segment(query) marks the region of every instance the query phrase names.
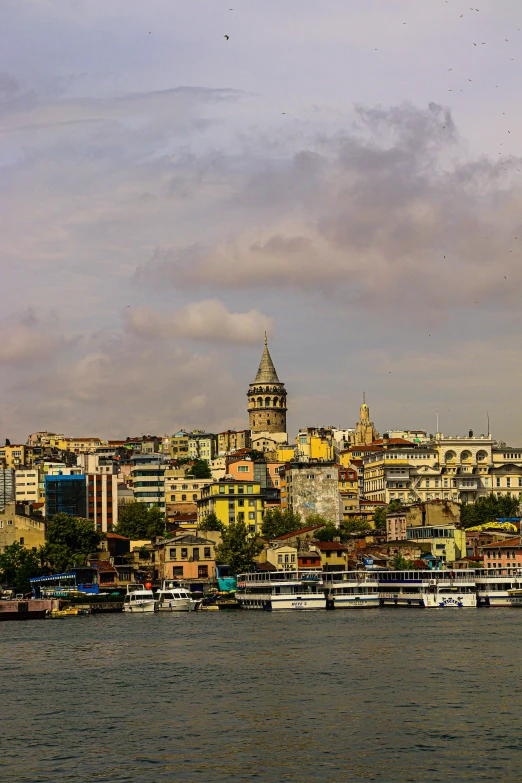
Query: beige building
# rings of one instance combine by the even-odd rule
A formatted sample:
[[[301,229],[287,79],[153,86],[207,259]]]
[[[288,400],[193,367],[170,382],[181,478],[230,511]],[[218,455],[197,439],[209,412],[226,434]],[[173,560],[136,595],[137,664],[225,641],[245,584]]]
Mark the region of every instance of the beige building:
[[[159,573],[161,579],[175,579],[186,580],[192,583],[199,583],[203,585],[215,580],[216,576],[215,542],[209,538],[186,533],[158,542],[155,547],[159,554]]]
[[[43,487],[41,480],[40,473],[38,468],[20,468],[15,471],[15,496],[16,502],[39,502],[44,499],[44,492],[40,492]]]
[[[279,571],[298,571],[298,557],[297,548],[286,545],[275,545],[260,553],[265,556],[267,562],[274,566]],[[263,560],[260,556],[259,562],[263,562]]]
[[[189,457],[192,459],[198,459],[205,460],[209,463],[214,459],[217,453],[217,436],[211,433],[199,432],[194,432],[189,435],[188,443],[189,449]]]
[[[379,439],[379,434],[376,429],[374,424],[370,419],[369,407],[366,403],[364,395],[364,399],[360,409],[360,418],[355,427],[353,438],[353,445],[368,445]]]
[[[229,430],[225,432],[219,433],[217,437],[218,441],[218,455],[222,456],[241,449],[251,447],[250,430],[235,431]]]
[[[14,543],[18,543],[28,549],[37,548],[45,544],[45,522],[42,517],[35,516],[23,513],[17,513],[15,503],[10,503],[0,510],[0,552],[3,552],[5,547]]]

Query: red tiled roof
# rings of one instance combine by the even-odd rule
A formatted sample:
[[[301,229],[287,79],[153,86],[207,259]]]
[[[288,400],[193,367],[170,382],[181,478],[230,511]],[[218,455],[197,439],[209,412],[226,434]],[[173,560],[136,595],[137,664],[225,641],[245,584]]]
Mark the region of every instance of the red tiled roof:
[[[522,546],[521,542],[521,538],[522,537],[518,536],[513,538],[507,539],[494,543],[483,545],[481,549],[490,549],[509,548],[518,547]]]
[[[311,526],[304,527],[292,532],[276,537],[271,540],[282,540],[296,536],[302,534],[313,531],[321,528],[325,525],[313,525]]]
[[[339,542],[314,542],[314,546],[315,546],[321,551],[347,551],[345,546]]]
[[[300,561],[304,559],[310,559],[319,560],[321,555],[317,552],[307,551],[309,552],[303,552],[298,554],[298,561]]]
[[[92,566],[96,567],[100,572],[111,572],[116,573],[116,569],[114,567],[109,561],[105,560],[91,560],[90,562]]]
[[[122,540],[126,540],[130,541],[131,539],[127,537],[117,534],[109,532],[106,535],[107,538],[110,538]]]

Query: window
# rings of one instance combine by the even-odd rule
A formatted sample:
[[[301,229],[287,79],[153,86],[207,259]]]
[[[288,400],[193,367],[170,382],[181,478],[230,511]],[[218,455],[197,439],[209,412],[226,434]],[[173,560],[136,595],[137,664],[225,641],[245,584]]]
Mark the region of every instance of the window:
[[[193,554],[192,554],[194,562],[195,561],[199,561],[199,547],[194,547],[193,550]]]
[[[198,497],[197,494],[193,494],[192,496],[192,500],[194,501],[197,501]]]
[[[240,522],[244,522],[244,516],[245,518],[244,512],[238,512],[238,516],[237,514],[238,520]]]
[[[250,507],[255,507],[255,500],[253,499],[249,499],[248,503]]]
[[[250,533],[254,533],[256,532],[255,528],[255,524],[250,524],[249,527],[249,531]]]
[[[510,477],[507,477],[506,482],[506,486],[509,487],[511,486],[511,481]]]
[[[169,557],[171,560],[175,560],[176,558],[176,549],[174,548],[170,548],[169,553]]]
[[[20,537],[20,545],[24,545],[24,537]]]
[[[278,557],[278,564],[282,564],[283,560],[283,558],[282,554],[279,554]]]
[[[229,486],[229,494],[234,494],[235,490],[235,487],[233,486]]]
[[[314,480],[315,476],[314,474],[307,474],[307,479],[310,480]]]
[[[255,520],[255,512],[249,512],[248,516],[249,520]]]
[[[173,577],[183,577],[184,573],[184,571],[183,566],[174,566],[173,569]]]
[[[245,473],[246,473],[249,471],[249,467],[247,466],[238,466],[238,472]]]
[[[219,487],[219,493],[221,494],[225,494],[225,486],[221,485]]]
[[[175,495],[171,495],[171,499],[170,497],[171,502],[175,502],[176,501],[176,497]]]
[[[189,488],[187,484],[183,484],[182,486],[182,490],[187,490]]]
[[[198,566],[198,578],[208,578],[208,566],[204,565],[205,566]]]
[[[204,547],[204,557],[206,558],[210,558],[211,556],[211,548],[209,547]]]
[[[500,487],[501,485],[501,479],[497,477],[496,480],[496,487]]]
[[[244,500],[242,499],[238,499],[238,507],[244,507]]]
[[[187,559],[188,557],[188,549],[186,548],[181,548],[181,559]]]
[[[295,556],[296,558],[295,554],[292,554],[291,557],[291,562],[294,563],[295,563]]]

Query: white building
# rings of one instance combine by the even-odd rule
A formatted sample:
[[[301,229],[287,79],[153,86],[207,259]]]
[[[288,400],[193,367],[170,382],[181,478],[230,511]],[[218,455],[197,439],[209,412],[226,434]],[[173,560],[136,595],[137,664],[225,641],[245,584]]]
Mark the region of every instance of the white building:
[[[20,468],[15,471],[15,498],[16,502],[39,502],[45,498],[42,492],[41,494],[40,476],[38,468]]]

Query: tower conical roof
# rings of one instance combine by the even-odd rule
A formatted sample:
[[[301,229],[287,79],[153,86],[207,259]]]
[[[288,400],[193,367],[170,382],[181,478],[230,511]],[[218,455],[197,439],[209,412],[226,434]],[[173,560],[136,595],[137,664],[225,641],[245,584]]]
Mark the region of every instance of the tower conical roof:
[[[264,349],[258,370],[255,379],[254,383],[280,383],[271,357],[268,348],[266,334],[265,332],[265,342]]]

